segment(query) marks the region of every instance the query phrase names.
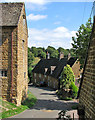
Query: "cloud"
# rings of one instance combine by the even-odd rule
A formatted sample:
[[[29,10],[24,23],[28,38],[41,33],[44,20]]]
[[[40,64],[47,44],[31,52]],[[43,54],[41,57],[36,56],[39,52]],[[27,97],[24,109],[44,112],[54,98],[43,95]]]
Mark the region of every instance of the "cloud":
[[[29,38],[28,45],[29,47],[33,46],[40,47],[45,47],[45,48],[50,45],[56,47],[54,48],[62,47],[67,49],[72,47],[71,44],[72,40],[72,36],[77,36],[75,35],[76,31],[71,31],[66,28],[62,26],[63,27],[58,27],[54,29],[51,30],[47,29],[37,30],[39,29],[31,28],[29,30]]]
[[[60,23],[62,22],[58,21],[53,24],[57,25],[62,24]]]
[[[37,15],[31,14],[27,16],[27,20],[31,20],[38,21],[36,20],[46,19],[47,17],[47,15]]]

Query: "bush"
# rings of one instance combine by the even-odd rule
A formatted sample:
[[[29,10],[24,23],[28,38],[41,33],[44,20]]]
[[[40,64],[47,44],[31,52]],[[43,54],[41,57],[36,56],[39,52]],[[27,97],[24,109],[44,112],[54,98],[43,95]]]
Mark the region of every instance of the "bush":
[[[75,77],[71,67],[69,66],[71,65],[66,65],[68,66],[64,67],[64,69],[62,73],[61,74],[61,84],[63,88],[68,89],[69,89],[69,85],[70,86],[72,82],[75,82]]]
[[[70,86],[70,88],[72,91],[73,97],[76,98],[77,96],[78,91],[78,87],[76,86],[74,82],[72,82]]]

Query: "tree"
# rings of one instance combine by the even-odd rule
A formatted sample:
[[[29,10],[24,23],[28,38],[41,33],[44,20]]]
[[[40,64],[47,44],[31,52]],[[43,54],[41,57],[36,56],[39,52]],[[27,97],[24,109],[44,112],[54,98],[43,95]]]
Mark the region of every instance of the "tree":
[[[38,55],[38,51],[36,47],[31,47],[31,51],[34,55],[36,58]]]
[[[28,48],[28,71],[29,83],[31,83],[32,79],[32,64],[34,60],[34,54],[32,53],[30,48]]]
[[[75,77],[71,67],[68,65],[66,67],[65,65],[63,72],[61,74],[61,82],[62,88],[69,89],[70,86],[72,82],[75,82]]]
[[[88,46],[91,34],[92,28],[91,19],[89,19],[87,23],[85,25],[83,24],[81,25],[77,33],[76,34],[76,38],[74,37],[72,37],[73,43],[72,42],[73,49],[75,53],[79,58],[79,59],[81,66],[82,67],[83,67],[85,60],[85,58]]]
[[[32,64],[34,59],[34,55],[30,50],[30,48],[28,48],[28,66],[29,68]]]

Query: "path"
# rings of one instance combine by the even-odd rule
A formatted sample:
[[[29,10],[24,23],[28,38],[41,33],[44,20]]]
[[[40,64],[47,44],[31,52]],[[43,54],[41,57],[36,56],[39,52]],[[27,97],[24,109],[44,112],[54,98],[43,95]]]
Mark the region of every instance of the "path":
[[[37,98],[38,99],[36,105],[33,106],[33,108],[26,110],[23,112],[17,115],[13,116],[13,118],[57,118],[58,116],[58,112],[62,110],[67,110],[70,112],[68,113],[72,113],[74,112],[76,118],[78,117],[77,114],[76,110],[71,111],[73,105],[77,104],[76,102],[72,101],[66,101],[58,100],[57,96],[55,95],[55,91],[51,89],[47,88],[33,87],[34,86],[30,87],[29,88],[29,89]]]

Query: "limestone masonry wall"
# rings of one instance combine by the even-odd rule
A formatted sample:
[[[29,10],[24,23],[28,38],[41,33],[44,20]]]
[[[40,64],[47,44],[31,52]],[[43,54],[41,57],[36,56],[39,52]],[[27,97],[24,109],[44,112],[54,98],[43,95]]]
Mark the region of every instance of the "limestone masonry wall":
[[[92,35],[92,39],[90,45],[89,51],[88,53],[88,57],[85,70],[82,84],[80,92],[79,101],[80,106],[83,106],[84,112],[84,117],[87,118],[92,118],[94,120],[95,118],[95,21],[94,19],[94,23]]]
[[[2,61],[2,66],[0,66],[0,71],[4,70],[7,71],[7,76],[0,76],[0,83],[2,80],[2,98],[7,100],[10,101],[11,99],[11,88],[12,90],[12,102],[17,103],[15,104],[20,105],[23,100],[26,99],[27,95],[28,85],[28,77],[27,68],[28,64],[27,61],[28,53],[27,55],[28,41],[28,37],[27,26],[25,10],[24,5],[23,5],[20,17],[18,23],[18,25],[14,27],[6,27],[8,26],[2,27],[2,45],[0,47],[2,47],[2,59],[0,59],[0,64]],[[11,76],[12,78],[11,71],[12,67],[11,64],[12,54],[11,49],[12,33],[13,35],[13,90],[11,87]]]

